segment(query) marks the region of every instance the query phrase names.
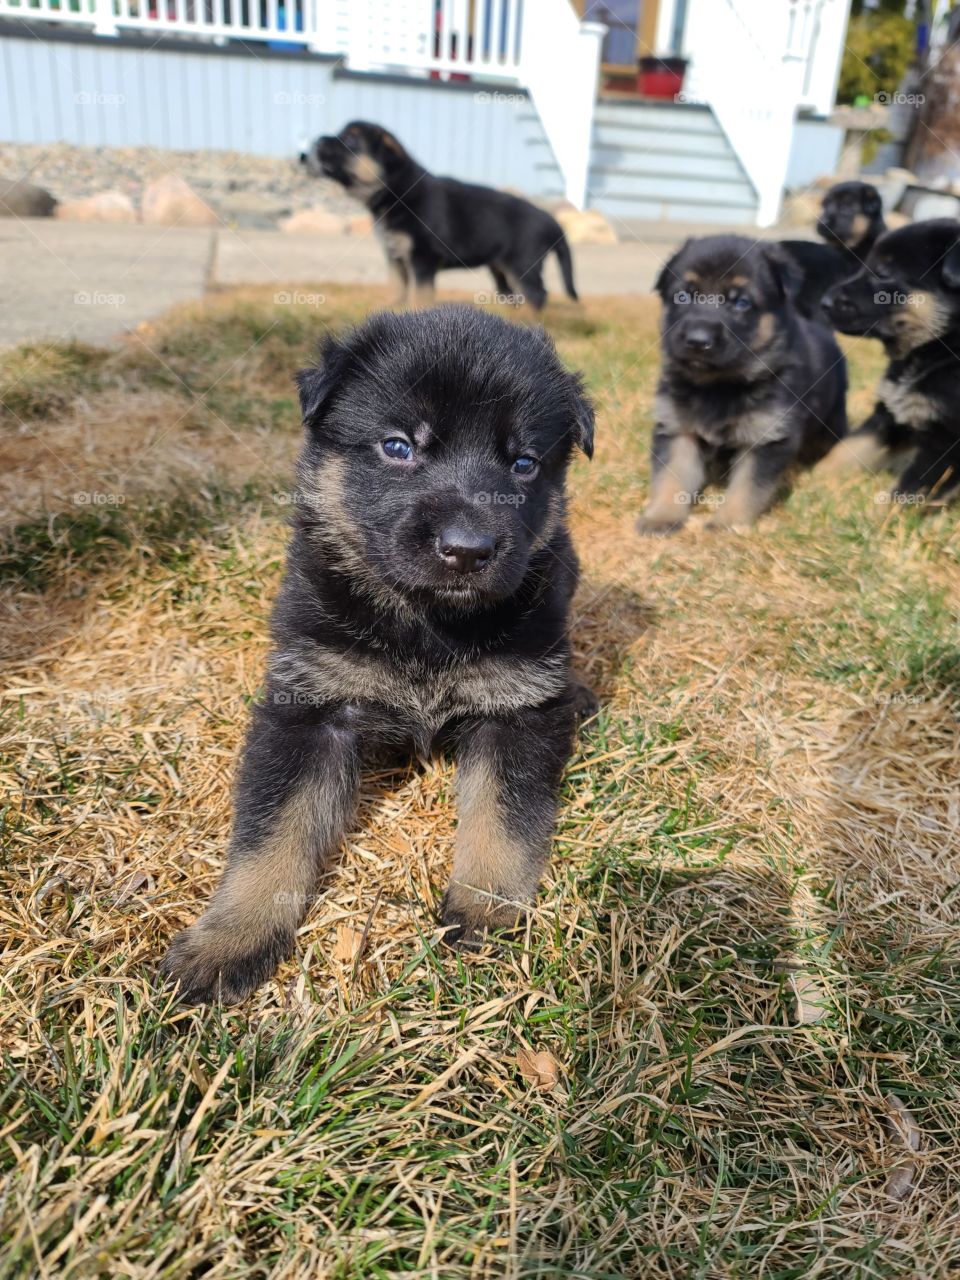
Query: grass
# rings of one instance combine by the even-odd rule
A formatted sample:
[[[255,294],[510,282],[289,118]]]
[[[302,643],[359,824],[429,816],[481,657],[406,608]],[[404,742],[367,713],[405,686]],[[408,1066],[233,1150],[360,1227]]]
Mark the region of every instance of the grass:
[[[226,295],[174,314],[113,352],[18,351],[2,367],[13,466],[0,605],[7,669],[0,719],[3,854],[0,1136],[3,1276],[618,1279],[622,1277],[941,1277],[960,1268],[960,942],[958,530],[955,513],[900,512],[877,502],[885,477],[827,485],[811,475],[751,535],[710,538],[698,517],[673,541],[638,541],[631,526],[647,487],[657,313],[647,298],[555,305],[546,318],[566,361],[584,369],[599,409],[597,459],[574,468],[572,522],[585,568],[573,632],[580,665],[604,699],[567,772],[554,858],[525,939],[496,959],[455,957],[437,945],[435,912],[450,860],[452,767],[443,761],[369,778],[356,828],[301,933],[298,956],[242,1008],[181,1012],[156,983],[156,961],[171,933],[194,917],[221,868],[232,768],[248,705],[261,684],[267,615],[281,573],[290,466],[299,438],[290,372],[309,360],[321,329],[357,319],[382,295],[327,287],[323,309],[275,305],[264,290]],[[879,354],[852,342],[853,416],[866,412]]]

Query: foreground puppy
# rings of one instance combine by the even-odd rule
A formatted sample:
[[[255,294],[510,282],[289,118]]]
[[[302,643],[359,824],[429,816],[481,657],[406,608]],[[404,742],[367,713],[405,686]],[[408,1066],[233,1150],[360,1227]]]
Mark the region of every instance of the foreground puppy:
[[[448,940],[473,942],[489,927],[512,926],[534,895],[550,846],[560,777],[571,748],[578,715],[594,711],[595,699],[571,674],[567,627],[578,566],[564,522],[564,478],[572,450],[592,452],[593,414],[576,377],[564,371],[546,335],[464,306],[402,316],[380,313],[344,339],[325,342],[321,365],[298,376],[307,439],[298,466],[299,488],[286,572],[272,621],[273,644],[263,701],[254,710],[236,783],[235,822],[225,873],[202,919],[175,938],[162,964],[188,1002],[239,1000],[264,981],[294,949],[295,934],[327,862],[351,822],[363,762],[399,747],[425,755],[436,745],[452,746],[458,760],[459,821],[450,883],[440,912]]]
[[[900,473],[892,492],[897,501],[932,496],[939,499],[955,496],[960,486],[960,222],[944,219],[913,224],[884,235],[875,245],[860,273],[828,293],[824,305],[834,324],[845,333],[881,339],[890,361],[877,389],[877,402],[869,418],[828,456],[823,468],[838,471],[852,465],[873,470],[889,466]]]
[[[541,310],[548,297],[542,281],[542,263],[551,250],[557,255],[566,291],[576,301],[570,250],[561,227],[550,214],[519,197],[490,188],[432,175],[415,161],[392,134],[377,125],[354,120],[337,135],[320,137],[301,158],[309,172],[334,179],[369,209],[397,286],[397,303],[405,303],[412,279],[416,305],[433,302],[436,274],[443,269],[489,266],[498,293]]]
[[[826,244],[803,240],[786,240],[779,242],[801,269],[802,283],[794,301],[801,314],[824,323],[825,317],[821,307],[823,297],[830,288],[853,275],[862,265],[877,239],[886,229],[879,192],[871,184],[852,180],[832,186],[823,199],[817,230]]]
[[[708,524],[714,528],[748,527],[773,503],[791,467],[816,463],[846,431],[846,375],[844,359],[830,331],[799,316],[791,301],[796,282],[789,262],[775,246],[758,244],[740,236],[722,235],[689,241],[665,266],[656,286],[663,300],[661,351],[663,364],[658,389],[652,456],[652,499],[636,528],[644,534],[668,534],[682,527],[706,482],[725,485],[725,498]]]

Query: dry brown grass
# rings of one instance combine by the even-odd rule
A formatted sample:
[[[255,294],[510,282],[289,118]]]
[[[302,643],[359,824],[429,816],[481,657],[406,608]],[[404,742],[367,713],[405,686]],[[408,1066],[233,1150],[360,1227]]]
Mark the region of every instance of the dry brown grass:
[[[597,460],[575,470],[573,520],[585,569],[574,632],[580,661],[605,701],[569,770],[555,859],[524,944],[497,960],[461,960],[436,947],[435,908],[452,849],[451,767],[443,761],[369,779],[358,824],[301,932],[299,957],[239,1011],[178,1012],[155,983],[156,960],[169,936],[195,915],[220,870],[229,818],[229,784],[247,705],[261,683],[267,613],[280,575],[286,472],[299,439],[288,375],[316,341],[316,312],[279,307],[252,290],[177,314],[70,385],[61,353],[17,377],[21,409],[0,440],[14,449],[16,518],[2,603],[7,665],[2,719],[4,839],[2,1044],[5,1274],[49,1276],[506,1277],[937,1277],[960,1267],[957,903],[960,882],[958,532],[955,513],[893,512],[875,502],[876,478],[828,490],[809,477],[752,535],[718,540],[693,527],[669,543],[637,541],[631,527],[646,484],[656,313],[647,299],[556,306],[548,321],[566,360],[585,369],[600,409]],[[329,324],[357,317],[380,295],[327,288]],[[866,410],[877,354],[853,345],[855,409]],[[75,503],[76,492],[122,495],[123,503]],[[52,360],[66,385],[49,390]]]

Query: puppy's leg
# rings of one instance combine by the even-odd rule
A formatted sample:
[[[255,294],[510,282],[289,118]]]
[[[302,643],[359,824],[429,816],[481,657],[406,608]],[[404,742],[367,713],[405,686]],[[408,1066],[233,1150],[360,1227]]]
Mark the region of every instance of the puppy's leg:
[[[731,468],[722,504],[705,526],[712,530],[730,530],[750,527],[773,504],[787,469],[794,456],[794,448],[790,441],[776,441],[762,447],[756,446],[737,455]]]
[[[338,847],[353,812],[359,776],[359,751],[355,733],[334,723],[290,724],[258,707],[249,733],[236,786],[234,831],[225,872],[203,916],[174,939],[161,965],[166,975],[180,983],[181,997],[189,1003],[238,1002],[260,985],[293,950],[296,928],[304,915],[326,857]]]
[[[390,305],[397,306],[406,306],[409,290],[409,281],[410,275],[408,265],[404,259],[388,257],[387,262],[395,283],[395,293]]]
[[[654,431],[652,447],[652,483],[650,500],[644,514],[637,520],[636,527],[638,533],[663,536],[680,529],[689,516],[693,502],[704,481],[705,467],[700,445],[693,436],[670,434],[659,423]]]
[[[954,497],[960,482],[960,440],[945,445],[941,437],[938,441],[923,441],[918,448],[893,487],[892,496],[895,501],[904,503],[920,498],[934,502]]]
[[[544,707],[526,709],[511,717],[473,722],[463,730],[459,739],[457,786],[459,809],[452,877],[443,902],[440,922],[447,928],[446,941],[475,943],[486,928],[512,927],[535,894],[549,850],[555,819],[557,796],[562,771],[571,750],[577,711],[569,695]]]
[[[434,261],[413,255],[411,263],[414,284],[413,291],[413,304],[416,308],[432,306],[436,299],[435,280],[437,268]]]
[[[500,303],[505,302],[511,297],[512,291],[510,283],[503,271],[497,265],[491,264],[490,270],[494,280],[497,296],[495,300]]]

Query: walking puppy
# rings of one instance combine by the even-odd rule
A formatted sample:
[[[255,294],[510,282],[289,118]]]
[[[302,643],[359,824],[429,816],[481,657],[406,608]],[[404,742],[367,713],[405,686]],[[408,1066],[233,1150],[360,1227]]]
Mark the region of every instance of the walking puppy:
[[[234,828],[224,876],[202,918],[175,938],[162,964],[188,1002],[239,1001],[267,978],[294,947],[295,934],[323,870],[351,822],[362,765],[385,750],[452,747],[458,761],[459,820],[451,879],[440,914],[448,940],[473,943],[490,927],[512,926],[535,893],[549,849],[561,774],[572,746],[578,716],[596,710],[594,696],[571,675],[567,615],[579,568],[564,521],[566,468],[575,447],[592,454],[594,416],[577,377],[564,371],[546,335],[466,306],[403,315],[379,314],[344,339],[325,342],[320,366],[298,375],[306,441],[299,463],[296,513],[285,576],[273,617],[265,699],[254,710],[236,784]]]
[[[879,192],[870,184],[858,181],[835,184],[824,197],[816,229],[826,244],[803,240],[786,240],[779,242],[799,267],[802,275],[802,284],[795,300],[798,311],[809,318],[825,324],[826,318],[821,307],[823,296],[830,288],[853,275],[862,265],[877,239],[886,229]]]
[[[725,499],[707,524],[716,530],[750,526],[773,503],[793,464],[812,466],[846,431],[844,358],[829,330],[800,316],[791,300],[797,282],[791,263],[776,246],[757,244],[741,236],[721,235],[690,241],[665,265],[656,286],[663,300],[661,351],[663,363],[656,401],[652,456],[652,499],[636,527],[643,534],[669,534],[683,526],[706,483],[724,485]]]
[[[405,304],[412,279],[415,305],[433,302],[437,272],[448,268],[489,266],[498,293],[541,310],[548,297],[542,281],[542,262],[551,251],[556,253],[568,297],[577,300],[569,247],[561,227],[549,213],[518,197],[483,186],[432,175],[415,161],[392,134],[377,125],[354,120],[337,135],[320,137],[301,158],[310,172],[333,178],[370,210],[397,287],[397,302]]]
[[[869,418],[825,459],[823,470],[839,471],[851,465],[873,470],[888,467],[900,472],[891,495],[897,500],[956,497],[960,485],[960,222],[942,219],[913,224],[885,234],[874,246],[862,271],[827,294],[824,305],[835,325],[845,333],[880,338],[890,359],[877,390],[877,402]]]

